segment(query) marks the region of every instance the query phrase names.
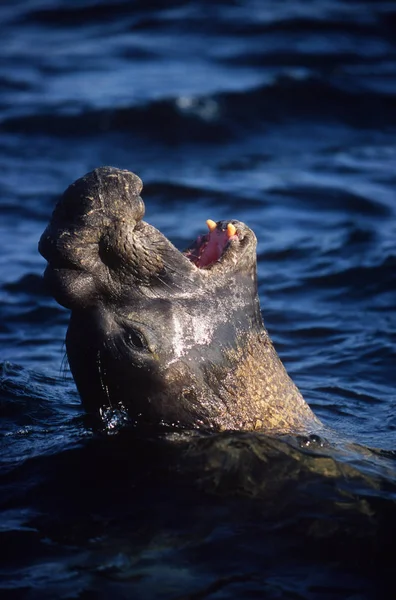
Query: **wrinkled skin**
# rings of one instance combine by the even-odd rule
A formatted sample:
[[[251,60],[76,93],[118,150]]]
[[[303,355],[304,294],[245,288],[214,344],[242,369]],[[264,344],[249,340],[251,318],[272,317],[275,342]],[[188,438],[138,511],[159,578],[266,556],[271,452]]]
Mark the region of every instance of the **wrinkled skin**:
[[[202,241],[198,241],[183,255],[155,228],[143,221],[144,205],[140,195],[143,183],[137,176],[127,171],[103,166],[70,185],[60,200],[39,243],[39,250],[48,262],[45,278],[55,299],[72,311],[66,341],[69,364],[85,408],[90,412],[96,412],[103,407],[123,406],[136,424],[163,424],[216,430],[233,429],[258,429],[271,433],[318,432],[320,424],[287,374],[273,347],[262,321],[256,283],[256,237],[245,224],[235,220],[216,223],[216,234],[225,237],[228,223],[232,223],[236,232],[225,244],[221,255],[212,263],[202,266],[193,256],[199,256]]]

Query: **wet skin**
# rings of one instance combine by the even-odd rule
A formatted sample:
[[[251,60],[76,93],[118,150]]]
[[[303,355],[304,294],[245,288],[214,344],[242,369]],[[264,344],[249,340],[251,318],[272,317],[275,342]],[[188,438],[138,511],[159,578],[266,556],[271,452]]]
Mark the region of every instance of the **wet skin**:
[[[142,181],[131,172],[103,166],[71,184],[57,204],[49,225],[40,239],[39,250],[48,262],[45,279],[55,299],[72,311],[66,341],[69,364],[86,411],[97,412],[104,407],[124,407],[133,422],[153,425],[164,424],[213,430],[238,429],[257,429],[276,434],[319,431],[320,424],[287,374],[273,347],[263,323],[257,292],[255,234],[240,221],[207,222],[210,230],[182,254],[159,231],[144,221],[144,204],[140,196]]]

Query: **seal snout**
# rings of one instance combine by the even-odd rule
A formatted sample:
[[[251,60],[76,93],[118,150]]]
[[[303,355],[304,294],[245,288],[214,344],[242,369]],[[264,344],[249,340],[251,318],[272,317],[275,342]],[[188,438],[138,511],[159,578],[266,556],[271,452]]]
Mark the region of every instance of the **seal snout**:
[[[207,220],[208,232],[200,236],[183,254],[159,231],[143,220],[145,205],[140,195],[143,185],[139,177],[129,171],[108,167],[101,167],[89,173],[75,182],[66,190],[55,209],[50,223],[40,241],[39,250],[49,263],[45,276],[53,294],[64,306],[72,306],[81,302],[85,305],[95,304],[98,297],[111,297],[119,299],[130,294],[152,294],[154,287],[163,288],[163,293],[177,295],[181,289],[203,289],[208,284],[222,287],[221,273],[227,278],[232,273],[254,274],[256,266],[256,239],[254,233],[243,223],[237,220],[217,221]]]
[[[127,261],[125,240],[130,239],[136,226],[140,224],[145,212],[145,207],[140,195],[143,185],[139,177],[129,171],[108,167],[101,167],[87,174],[68,187],[59,201],[52,215],[51,221],[41,237],[39,244],[39,251],[49,263],[45,277],[53,294],[61,304],[70,307],[79,303],[83,305],[92,302],[100,285],[105,289],[109,287],[109,270],[120,266]]]
[[[143,185],[139,177],[131,172],[110,167],[101,167],[89,173],[69,186],[59,201],[54,211],[49,225],[40,239],[39,250],[51,265],[91,271],[93,266],[92,261],[86,259],[95,253],[103,238],[107,238],[107,243],[116,242],[115,231],[123,237],[128,236],[142,219],[145,211],[144,203],[140,196]],[[118,252],[116,246],[113,251]]]

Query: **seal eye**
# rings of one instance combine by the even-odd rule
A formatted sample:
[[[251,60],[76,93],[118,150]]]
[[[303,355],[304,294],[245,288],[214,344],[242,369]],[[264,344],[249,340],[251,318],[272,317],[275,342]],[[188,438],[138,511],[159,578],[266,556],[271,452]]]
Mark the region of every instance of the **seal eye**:
[[[145,338],[141,332],[137,330],[133,329],[129,329],[126,333],[125,337],[127,344],[135,349],[142,350],[148,350],[148,345]]]

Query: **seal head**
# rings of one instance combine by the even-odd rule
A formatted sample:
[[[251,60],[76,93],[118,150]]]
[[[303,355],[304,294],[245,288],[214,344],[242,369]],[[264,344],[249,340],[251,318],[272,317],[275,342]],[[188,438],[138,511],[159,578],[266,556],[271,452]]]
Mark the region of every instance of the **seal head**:
[[[209,232],[201,236],[183,254],[156,229],[143,220],[145,209],[141,196],[142,181],[131,172],[104,166],[93,171],[71,185],[57,204],[50,223],[40,239],[39,250],[48,262],[45,278],[55,299],[72,311],[66,341],[69,364],[83,403],[88,411],[94,412],[103,407],[125,407],[134,423],[163,424],[190,428],[223,429],[262,429],[269,432],[282,433],[314,430],[320,424],[288,376],[272,345],[262,320],[257,291],[256,266],[256,238],[252,230],[237,220],[215,222],[207,221]]]

